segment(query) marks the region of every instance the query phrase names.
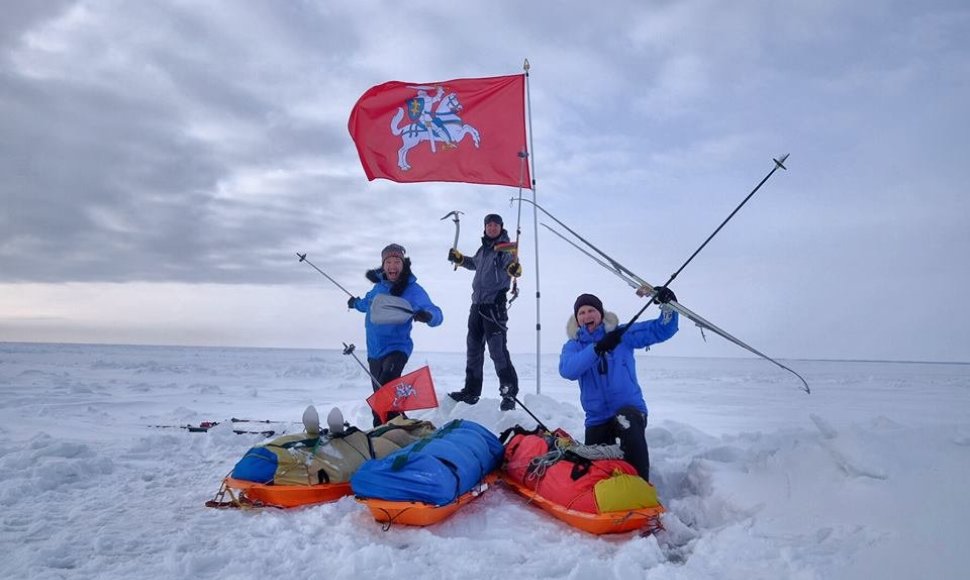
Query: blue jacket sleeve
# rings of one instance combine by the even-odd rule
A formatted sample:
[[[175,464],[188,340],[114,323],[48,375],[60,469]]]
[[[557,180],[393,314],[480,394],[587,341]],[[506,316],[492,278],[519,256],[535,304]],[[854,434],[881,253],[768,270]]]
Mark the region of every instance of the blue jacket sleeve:
[[[361,312],[366,313],[368,312],[373,298],[377,295],[378,291],[378,285],[375,285],[364,297],[357,300],[355,304],[355,309]]]
[[[634,349],[644,347],[665,341],[673,336],[678,330],[678,324],[679,316],[676,311],[672,311],[670,319],[664,322],[665,313],[661,312],[660,316],[656,319],[633,324],[623,335],[622,342],[629,345]]]
[[[410,301],[413,309],[415,312],[423,310],[431,313],[432,317],[427,326],[434,327],[439,326],[443,321],[443,314],[440,308],[431,302],[431,300],[426,291],[419,285],[415,283],[411,285],[413,294]]]
[[[560,375],[564,378],[570,380],[578,380],[580,376],[594,365],[595,365],[599,357],[595,352],[593,344],[584,345],[575,340],[570,340],[564,344],[561,353],[559,367]]]

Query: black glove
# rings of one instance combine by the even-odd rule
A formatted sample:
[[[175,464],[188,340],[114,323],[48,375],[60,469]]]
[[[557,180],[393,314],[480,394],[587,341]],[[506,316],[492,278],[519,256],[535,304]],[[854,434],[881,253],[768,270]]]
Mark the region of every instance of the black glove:
[[[599,340],[594,347],[595,352],[599,355],[612,351],[621,341],[623,334],[623,330],[619,328],[616,328],[605,335],[603,339]]]
[[[510,277],[517,278],[521,276],[523,271],[520,263],[516,261],[509,264],[506,269],[507,272]]]
[[[455,248],[450,248],[448,254],[448,261],[456,264],[457,265],[461,265],[464,259],[463,255]]]
[[[432,314],[429,312],[424,310],[420,310],[415,312],[413,316],[414,320],[420,322],[425,323],[429,323],[432,319]]]
[[[661,286],[656,288],[657,293],[655,299],[659,303],[664,304],[668,303],[672,301],[677,301],[676,296],[673,291],[668,288],[664,286]]]
[[[360,300],[358,297],[354,297],[352,296],[347,300],[347,305],[349,309],[355,309],[357,301]]]

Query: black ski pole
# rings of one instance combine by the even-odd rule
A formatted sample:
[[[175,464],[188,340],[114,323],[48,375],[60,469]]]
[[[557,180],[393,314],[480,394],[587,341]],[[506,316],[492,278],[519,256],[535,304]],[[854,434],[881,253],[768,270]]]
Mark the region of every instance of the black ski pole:
[[[296,254],[299,258],[299,262],[305,262],[312,267],[338,287],[340,289],[346,293],[351,297],[355,296],[335,280],[324,272],[310,261],[307,257],[306,253],[302,253],[297,252]]]
[[[637,290],[646,289],[653,293],[655,287],[644,280],[585,239],[543,208],[537,205],[537,209],[541,211],[603,258],[602,260],[589,251],[568,238],[545,223],[540,224],[556,235]],[[795,375],[801,382],[806,393],[811,393],[810,388],[806,380],[795,371],[762,353],[704,319],[681,304],[674,302],[672,308],[698,325],[702,332],[707,329],[733,343]],[[789,155],[785,155],[780,161],[775,160],[776,164],[783,162]]]
[[[354,353],[355,345],[351,344],[343,343],[344,349],[343,354],[352,356],[371,379],[376,389],[380,389],[382,386],[378,380]]]
[[[794,374],[802,383],[806,392],[810,394],[810,388],[806,380],[799,374],[792,369],[769,357],[709,322],[679,303],[675,302],[671,304],[674,310],[691,320],[701,329],[702,337],[705,329],[709,330],[738,346]],[[547,225],[543,223],[542,225],[584,254],[621,279],[636,290],[645,287],[654,288],[636,275],[633,279],[592,254]]]
[[[757,185],[747,196],[722,222],[694,252],[670,277],[663,286],[667,287],[690,263],[711,240],[733,217],[776,171],[779,168],[787,170],[784,164],[790,154],[786,154],[779,159],[773,158],[775,165],[772,169]],[[625,328],[629,328],[642,314],[648,307],[656,301],[656,295],[655,293],[627,324]]]
[[[514,395],[508,395],[509,386],[505,385],[505,386],[500,387],[500,394],[504,397],[511,398],[537,422],[537,425],[545,431],[551,433],[552,431],[547,428],[519,399]]]

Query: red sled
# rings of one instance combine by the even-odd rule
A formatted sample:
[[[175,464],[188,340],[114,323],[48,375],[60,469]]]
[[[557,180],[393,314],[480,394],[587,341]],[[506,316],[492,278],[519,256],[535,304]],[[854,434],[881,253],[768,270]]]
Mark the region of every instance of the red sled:
[[[501,439],[505,442],[505,458],[502,470],[502,480],[511,489],[556,518],[576,528],[596,535],[629,532],[638,530],[650,532],[660,528],[660,515],[666,510],[657,499],[655,488],[636,474],[632,465],[621,459],[587,459],[568,450],[579,445],[562,429],[552,433],[540,430],[526,431],[517,427],[504,432]]]

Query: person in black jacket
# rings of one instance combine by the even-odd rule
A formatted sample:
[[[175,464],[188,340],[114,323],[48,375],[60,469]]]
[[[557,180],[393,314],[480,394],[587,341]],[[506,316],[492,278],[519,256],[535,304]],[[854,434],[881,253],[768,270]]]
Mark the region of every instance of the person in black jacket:
[[[449,249],[448,260],[475,273],[472,283],[472,301],[468,321],[465,383],[463,390],[449,393],[452,399],[472,405],[478,402],[482,391],[483,381],[484,351],[487,346],[499,380],[502,399],[500,407],[503,411],[515,409],[515,396],[518,392],[518,378],[507,348],[507,293],[512,279],[521,275],[522,269],[514,252],[498,250],[495,245],[508,244],[510,240],[501,216],[489,213],[484,220],[484,233],[481,246],[473,256],[464,256],[455,248]]]

